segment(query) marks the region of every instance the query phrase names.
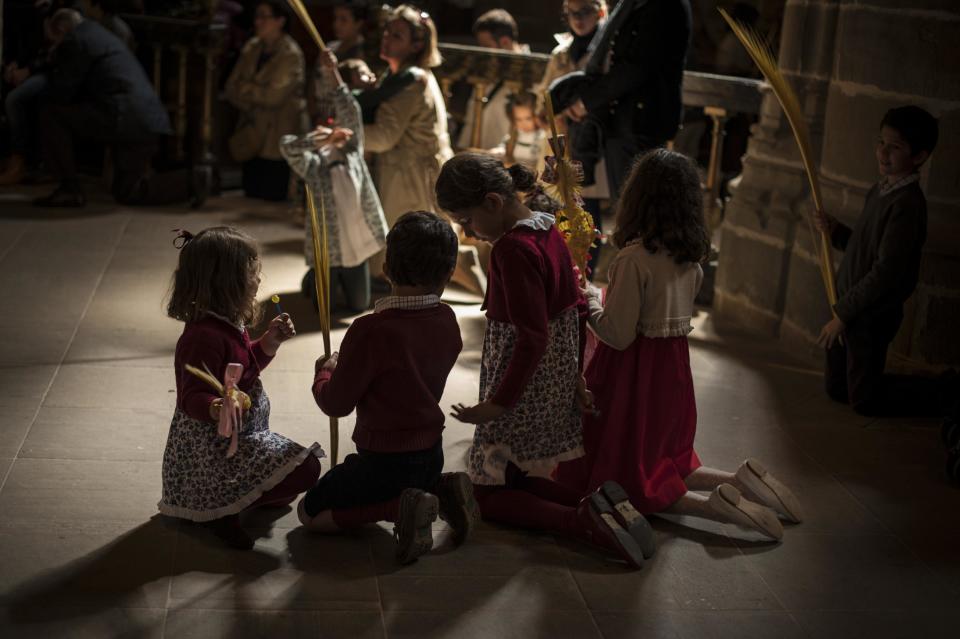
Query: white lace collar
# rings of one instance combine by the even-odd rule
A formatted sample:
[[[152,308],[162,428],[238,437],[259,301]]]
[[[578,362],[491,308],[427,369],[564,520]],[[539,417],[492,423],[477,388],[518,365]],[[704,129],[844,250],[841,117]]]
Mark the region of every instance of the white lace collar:
[[[534,211],[532,217],[523,219],[516,222],[513,228],[518,228],[523,227],[541,231],[549,230],[554,225],[556,220],[555,216],[544,212]]]

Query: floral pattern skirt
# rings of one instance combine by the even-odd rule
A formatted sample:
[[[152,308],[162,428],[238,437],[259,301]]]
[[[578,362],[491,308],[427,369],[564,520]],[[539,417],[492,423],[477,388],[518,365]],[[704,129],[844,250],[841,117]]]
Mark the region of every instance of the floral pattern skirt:
[[[484,485],[504,485],[506,464],[510,462],[530,473],[546,477],[559,462],[581,457],[584,453],[580,411],[576,398],[576,385],[579,378],[578,356],[579,332],[577,309],[573,308],[561,314],[549,323],[547,350],[515,406],[499,419],[476,427],[473,443],[468,452],[468,471],[473,483]],[[510,363],[516,339],[516,329],[512,324],[488,320],[484,339],[480,381],[480,401],[486,401],[495,393]]]
[[[322,456],[323,452],[317,442],[306,448],[283,436],[269,431],[270,401],[258,379],[250,392],[253,407],[245,413],[236,454],[229,458],[225,457],[231,439],[219,436],[216,424],[193,419],[178,408],[174,413],[164,453],[162,474],[163,492],[158,507],[162,514],[200,522],[207,521],[238,513],[252,504],[265,492],[278,484],[311,454]]]

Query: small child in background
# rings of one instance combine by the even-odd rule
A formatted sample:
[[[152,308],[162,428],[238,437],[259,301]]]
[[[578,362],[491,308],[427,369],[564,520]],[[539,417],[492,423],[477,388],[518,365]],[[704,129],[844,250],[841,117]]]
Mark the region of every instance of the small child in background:
[[[589,325],[600,341],[584,375],[598,411],[584,418],[584,457],[561,464],[556,473],[557,480],[579,491],[597,490],[610,478],[622,485],[634,506],[643,514],[663,512],[701,517],[746,526],[778,541],[784,533],[775,510],[797,523],[803,518],[795,496],[752,458],[734,474],[702,466],[693,446],[698,421],[687,339],[694,302],[703,277],[700,264],[707,256],[710,246],[708,232],[704,224],[699,174],[693,163],[681,154],[659,148],[642,157],[633,167],[619,200],[614,238],[620,249],[611,266],[605,302],[598,289],[588,285]],[[708,490],[709,498],[696,493]],[[761,503],[748,501],[742,493]]]
[[[318,360],[313,392],[319,407],[330,416],[344,417],[356,409],[357,416],[353,439],[358,449],[324,475],[297,506],[301,524],[317,532],[336,532],[379,521],[394,521],[398,562],[408,564],[432,548],[431,526],[439,513],[452,525],[455,544],[464,542],[478,517],[469,477],[462,473],[441,474],[443,466],[442,432],[445,418],[439,404],[446,380],[463,346],[454,311],[439,299],[454,270],[458,253],[457,238],[449,223],[435,214],[421,211],[402,215],[388,234],[384,274],[392,285],[392,295],[378,301],[374,312],[354,320],[344,337],[339,354]]]
[[[363,128],[360,108],[341,76],[331,52],[320,53],[321,64],[331,76],[332,95],[329,103],[333,109],[333,129],[321,126],[305,136],[283,136],[279,149],[295,173],[304,179],[318,200],[323,199],[326,215],[333,308],[344,307],[351,312],[363,312],[370,305],[370,279],[367,258],[380,252],[385,244],[386,223],[381,204],[363,155]],[[309,269],[302,283],[303,293],[316,302],[314,262],[311,222],[308,216],[305,220],[305,256]],[[344,61],[341,66],[352,80],[362,87],[372,74],[363,61]],[[341,290],[343,302],[338,304],[337,294]]]
[[[574,263],[552,215],[542,210],[548,197],[537,192],[535,175],[520,163],[507,169],[497,160],[485,154],[463,153],[445,163],[436,184],[437,201],[469,235],[493,243],[485,307],[487,318],[480,375],[480,402],[473,406],[454,405],[452,416],[463,422],[477,424],[473,442],[468,452],[468,469],[484,519],[558,533],[598,546],[638,568],[653,551],[653,534],[646,521],[623,499],[612,502],[600,491],[586,496],[547,479],[558,463],[582,456],[581,408],[590,404],[581,384],[582,320],[587,310],[578,289]],[[532,210],[518,197],[518,193],[537,194],[527,201],[541,210]],[[610,494],[622,495],[618,488]]]
[[[826,391],[833,400],[849,404],[858,413],[871,416],[944,416],[960,395],[960,385],[955,371],[938,378],[884,374],[887,350],[903,320],[903,305],[916,288],[927,230],[927,205],[920,183],[920,168],[935,148],[938,136],[938,122],[930,113],[915,105],[890,109],[882,119],[875,151],[880,179],[867,194],[862,213],[852,229],[822,211],[816,215],[818,228],[829,236],[835,249],[845,251],[837,275],[838,300],[833,309],[835,316],[822,329],[818,342],[826,349]]]
[[[286,505],[314,484],[320,471],[316,442],[307,448],[269,430],[270,403],[259,376],[272,360],[281,344],[295,335],[293,323],[286,313],[273,318],[263,336],[251,341],[246,326],[257,323],[261,311],[256,299],[260,281],[260,258],[256,242],[243,232],[229,227],[213,227],[192,235],[182,230],[178,240],[183,243],[167,309],[168,316],[186,323],[174,354],[177,400],[163,459],[163,496],[158,505],[161,514],[209,524],[216,535],[232,548],[251,549],[255,543],[241,527],[239,513],[253,507]],[[239,363],[244,369],[236,386],[251,398],[251,406],[242,416],[235,454],[228,455],[232,440],[219,435],[217,425],[224,400],[212,386],[187,371],[185,365],[208,371],[222,382],[228,363]],[[223,279],[213,279],[214,272]]]
[[[547,151],[547,133],[540,124],[536,115],[537,97],[531,92],[525,91],[510,94],[506,106],[506,113],[511,125],[511,131],[503,139],[500,145],[491,149],[490,153],[502,161],[507,166],[518,163],[536,172]]]

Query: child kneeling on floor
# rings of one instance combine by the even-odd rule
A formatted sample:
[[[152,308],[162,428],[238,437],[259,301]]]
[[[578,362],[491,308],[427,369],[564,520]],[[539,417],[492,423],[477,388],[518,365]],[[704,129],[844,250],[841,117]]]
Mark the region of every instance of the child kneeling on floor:
[[[259,378],[282,344],[296,334],[290,316],[284,313],[271,320],[262,336],[252,341],[246,326],[257,325],[262,311],[257,302],[261,265],[257,243],[247,234],[231,227],[212,227],[193,235],[182,230],[176,243],[181,249],[166,313],[185,324],[175,350],[176,407],[165,447],[162,470],[163,494],[158,506],[162,514],[205,524],[230,548],[251,549],[255,542],[241,526],[240,513],[256,507],[284,507],[313,484],[320,472],[317,443],[305,447],[269,429],[270,402]],[[210,385],[187,370],[187,365],[200,370],[207,369],[218,381],[235,374],[235,387],[249,398],[230,433],[222,433],[221,412],[232,408],[234,399],[224,408],[225,398]]]
[[[479,516],[469,479],[464,473],[441,474],[443,466],[442,433],[445,418],[439,404],[448,375],[463,346],[454,311],[439,299],[455,268],[458,250],[457,238],[450,224],[433,213],[418,211],[402,215],[388,235],[384,275],[391,281],[392,295],[378,301],[373,312],[354,321],[342,341],[340,352],[318,360],[313,392],[317,403],[327,415],[339,417],[358,411],[353,437],[359,451],[328,471],[300,502],[298,512],[302,525],[319,532],[334,532],[380,521],[394,521],[398,562],[409,563],[432,548],[432,525],[439,513],[452,525],[455,544],[466,539]]]

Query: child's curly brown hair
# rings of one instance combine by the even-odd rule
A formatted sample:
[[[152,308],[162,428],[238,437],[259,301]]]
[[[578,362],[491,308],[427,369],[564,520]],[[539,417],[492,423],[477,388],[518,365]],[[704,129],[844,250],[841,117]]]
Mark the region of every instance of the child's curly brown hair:
[[[687,262],[703,262],[709,256],[710,240],[704,219],[701,187],[699,173],[692,161],[680,153],[658,148],[642,156],[633,166],[625,183],[617,205],[613,238],[616,245],[621,248],[631,241],[640,240],[651,254],[663,249],[679,264]]]
[[[180,251],[178,267],[174,274],[167,309],[169,317],[185,322],[197,321],[210,312],[224,317],[236,324],[255,325],[261,319],[262,311],[255,298],[260,266],[259,249],[255,240],[244,232],[232,227],[222,226],[207,228],[188,239]]]

